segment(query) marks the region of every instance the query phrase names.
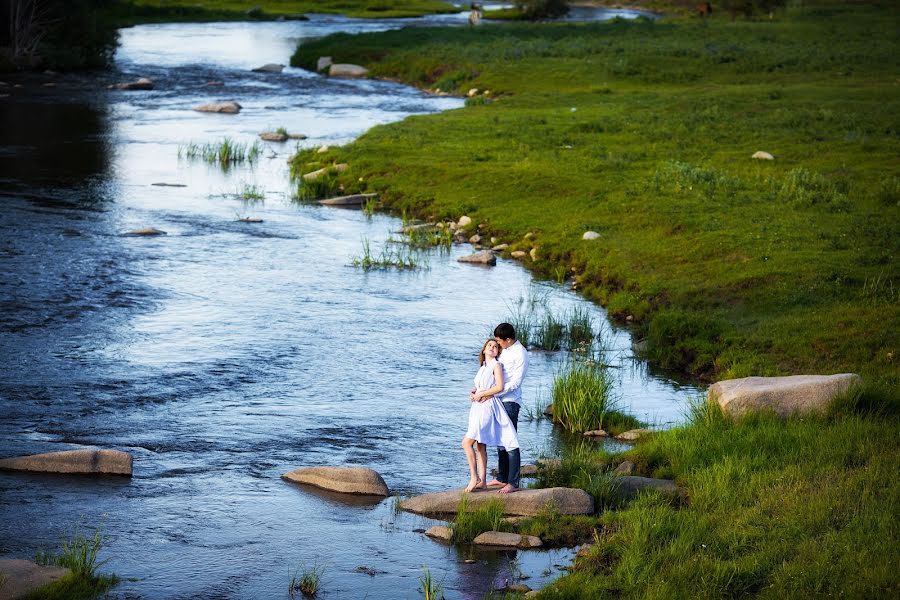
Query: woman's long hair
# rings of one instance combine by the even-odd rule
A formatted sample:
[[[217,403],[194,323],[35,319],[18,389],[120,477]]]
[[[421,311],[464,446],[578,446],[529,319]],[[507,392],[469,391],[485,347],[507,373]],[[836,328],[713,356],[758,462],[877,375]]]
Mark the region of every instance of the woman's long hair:
[[[492,337],[487,339],[482,348],[479,354],[479,362],[480,366],[484,365],[486,361],[485,356],[485,350],[488,343],[493,342],[497,344],[498,350],[498,358],[503,349],[499,343],[496,339]]]

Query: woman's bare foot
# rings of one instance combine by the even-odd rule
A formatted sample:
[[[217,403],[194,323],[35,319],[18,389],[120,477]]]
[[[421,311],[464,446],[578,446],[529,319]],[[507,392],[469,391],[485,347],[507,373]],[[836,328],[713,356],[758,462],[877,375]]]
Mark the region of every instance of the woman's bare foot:
[[[518,488],[514,486],[511,484],[507,484],[499,490],[496,492],[500,494],[505,494],[512,493],[518,491]]]
[[[482,480],[477,478],[472,478],[469,483],[464,490],[464,492],[468,493],[481,486],[478,484],[483,484]]]
[[[498,486],[503,486],[508,485],[504,482],[502,482],[496,479],[492,480],[486,484],[487,487]]]

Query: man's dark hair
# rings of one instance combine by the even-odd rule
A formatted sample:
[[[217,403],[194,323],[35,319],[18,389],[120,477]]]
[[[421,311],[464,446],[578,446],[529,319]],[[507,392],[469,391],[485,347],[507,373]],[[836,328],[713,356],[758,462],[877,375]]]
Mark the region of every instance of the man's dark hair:
[[[509,323],[504,322],[495,327],[494,332],[494,336],[500,339],[516,339],[516,335],[514,327]]]

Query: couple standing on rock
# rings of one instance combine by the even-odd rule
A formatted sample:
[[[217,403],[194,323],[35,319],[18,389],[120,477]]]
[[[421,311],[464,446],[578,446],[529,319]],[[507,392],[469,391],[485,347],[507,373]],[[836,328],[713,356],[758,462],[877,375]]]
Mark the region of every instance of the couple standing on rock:
[[[470,407],[468,428],[462,443],[470,470],[470,481],[464,491],[469,492],[494,486],[501,486],[497,493],[506,494],[518,490],[520,474],[520,454],[517,433],[517,420],[521,402],[521,386],[528,367],[528,353],[524,346],[517,341],[514,327],[508,323],[502,323],[494,329],[494,337],[487,340],[479,354],[480,368],[475,377],[475,388],[470,394]],[[497,478],[486,482],[486,446],[498,446],[498,461]]]

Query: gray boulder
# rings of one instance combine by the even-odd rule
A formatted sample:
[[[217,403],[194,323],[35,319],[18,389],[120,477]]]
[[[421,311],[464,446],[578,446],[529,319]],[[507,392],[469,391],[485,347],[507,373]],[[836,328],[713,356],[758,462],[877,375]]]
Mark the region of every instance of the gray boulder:
[[[457,258],[458,262],[473,264],[477,264],[493,266],[496,265],[497,259],[491,250],[483,250],[470,255]]]
[[[836,397],[846,393],[851,387],[861,384],[862,380],[858,374],[847,373],[827,376],[823,375],[804,375],[780,377],[751,377],[721,381],[711,386],[708,391],[708,401],[717,401],[724,411],[731,416],[737,416],[750,412],[770,411],[783,417],[795,414],[822,414]]]
[[[366,78],[370,72],[366,68],[358,65],[348,64],[331,64],[329,67],[328,73],[330,77],[347,78]]]
[[[389,491],[382,477],[372,469],[360,467],[309,467],[295,470],[282,475],[282,479],[297,483],[306,484],[329,490],[343,493],[379,496],[387,496]]]
[[[522,535],[515,533],[492,531],[479,534],[473,541],[475,545],[482,545],[512,547],[525,548],[535,548],[543,546],[542,540],[536,536]]]
[[[577,488],[522,489],[512,494],[498,494],[495,488],[467,494],[469,508],[475,508],[494,499],[500,499],[504,506],[504,515],[513,515],[534,516],[544,511],[549,502],[560,514],[592,514],[594,509],[593,498],[585,491]],[[413,513],[429,515],[446,515],[455,514],[461,497],[465,494],[464,488],[432,493],[414,497],[401,502],[400,508]]]
[[[4,459],[0,460],[0,470],[40,472],[75,474],[107,474],[132,476],[133,457],[127,452],[115,450],[80,449]]]

